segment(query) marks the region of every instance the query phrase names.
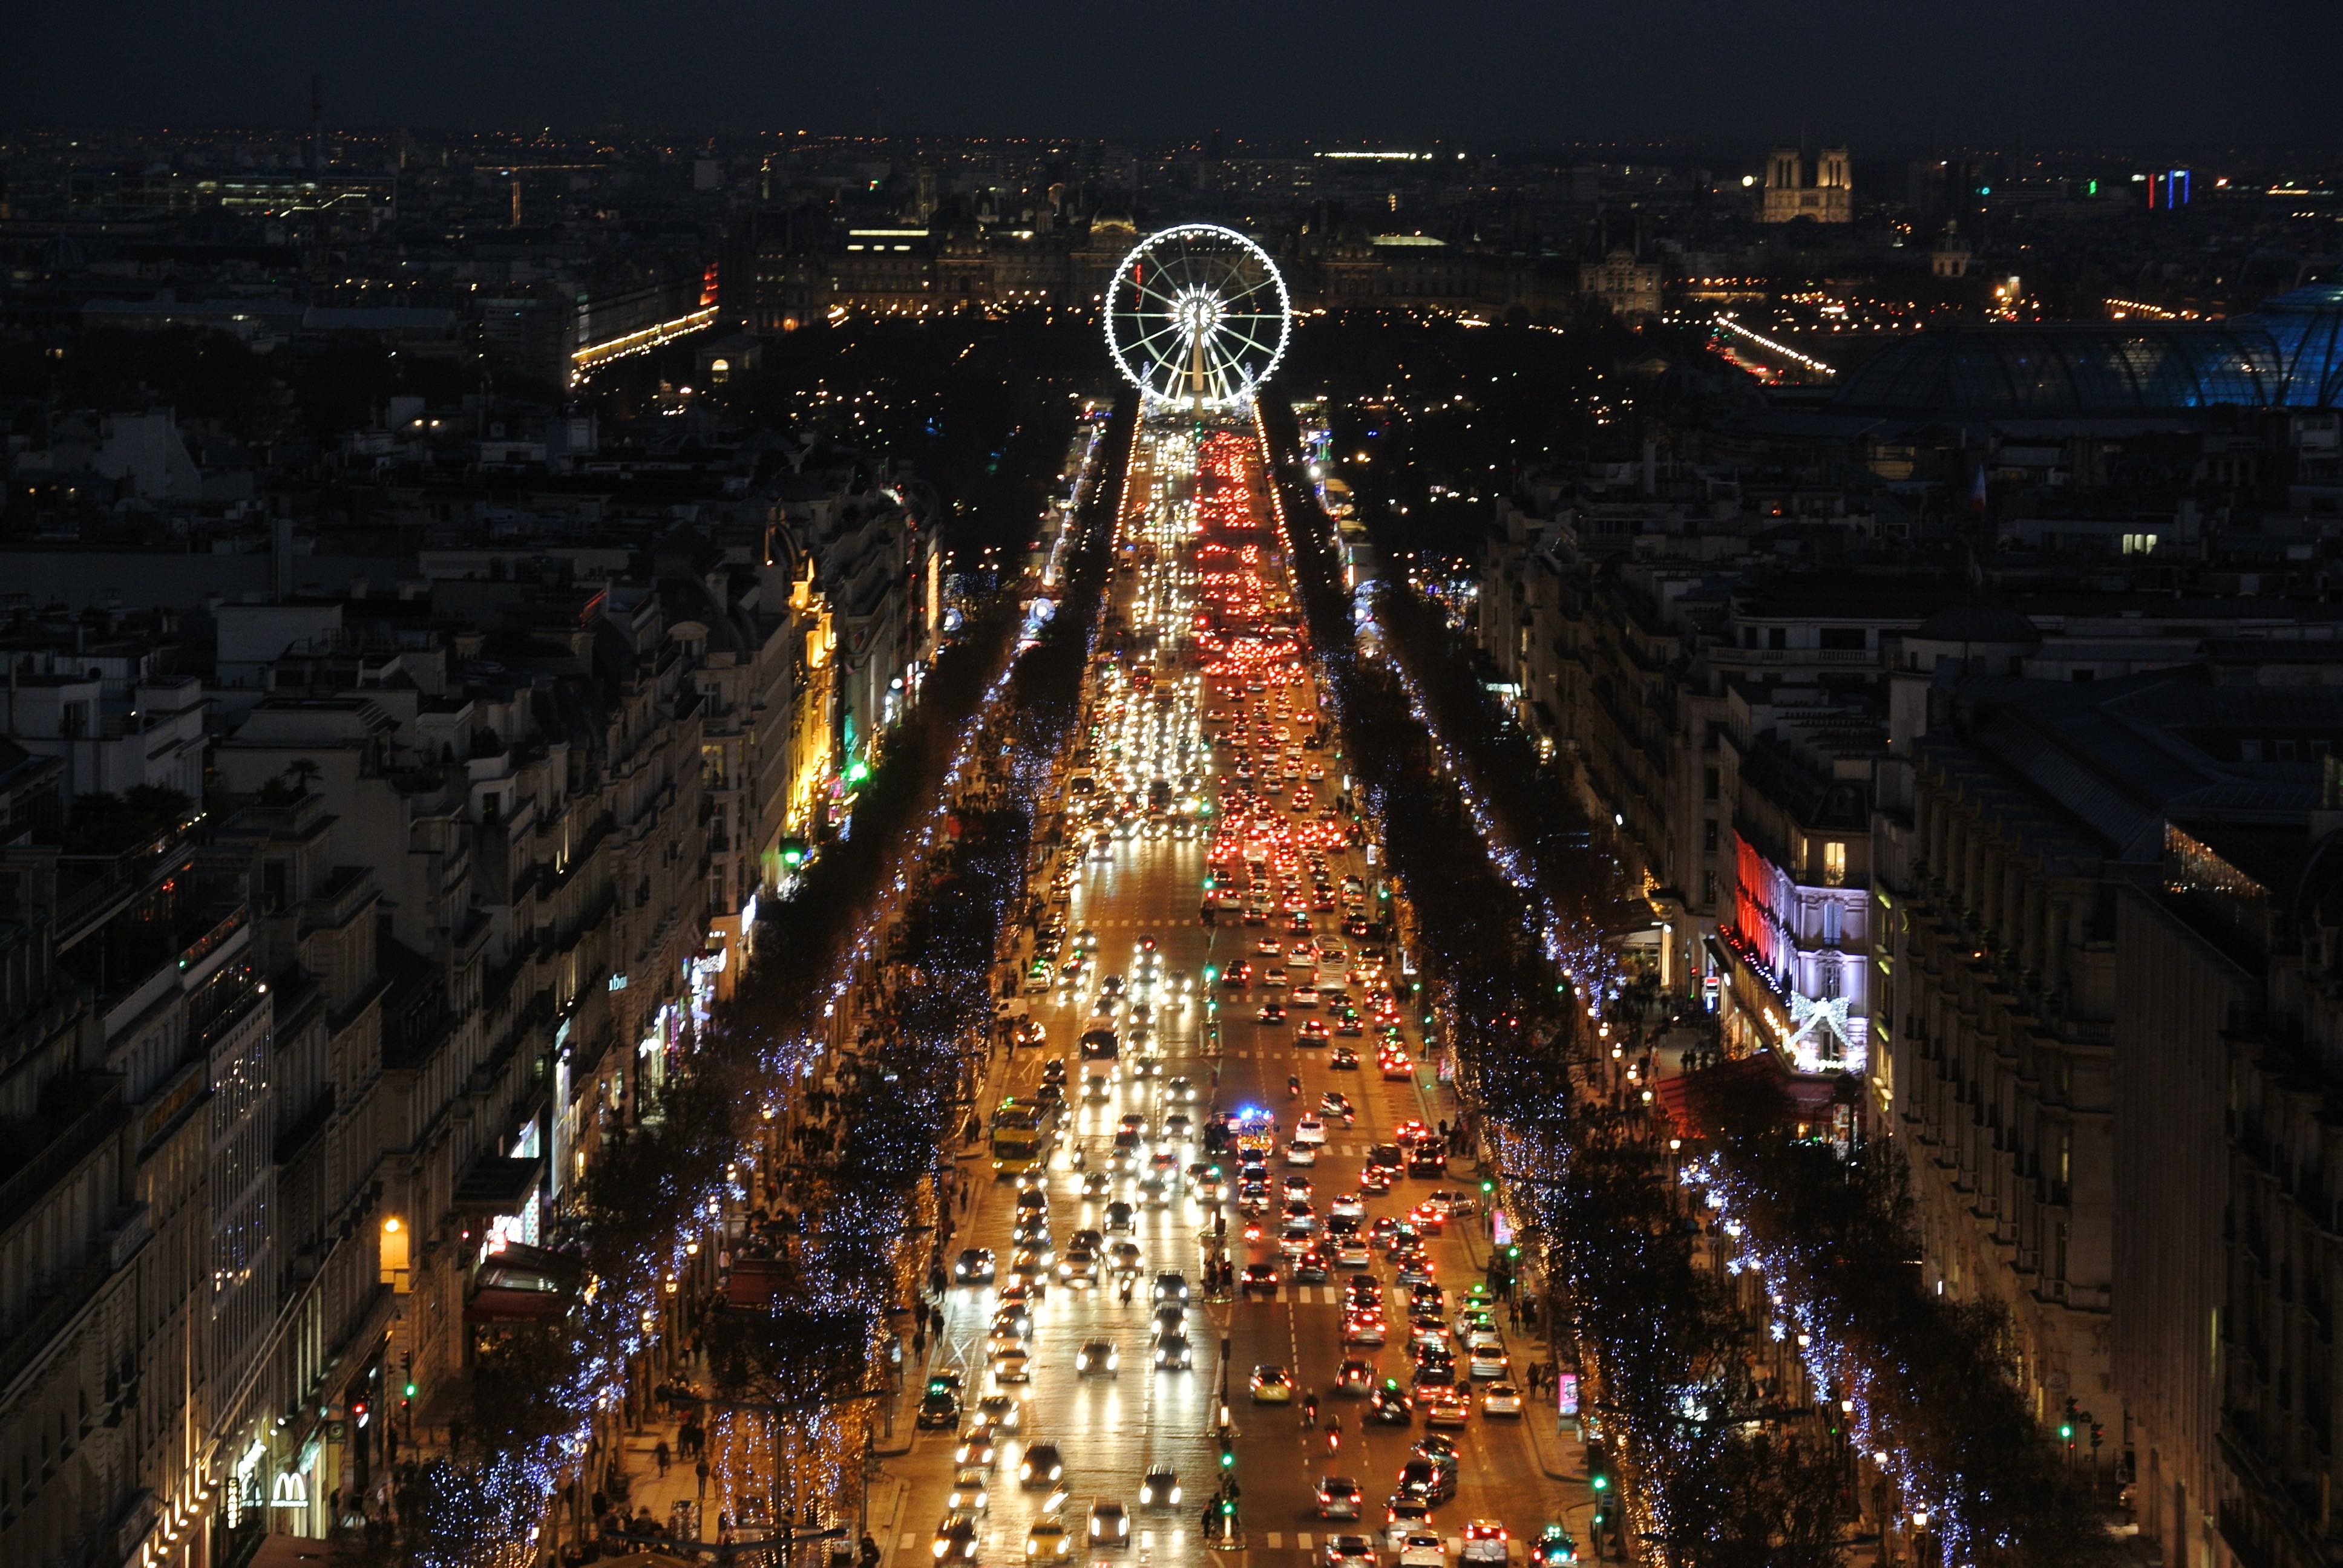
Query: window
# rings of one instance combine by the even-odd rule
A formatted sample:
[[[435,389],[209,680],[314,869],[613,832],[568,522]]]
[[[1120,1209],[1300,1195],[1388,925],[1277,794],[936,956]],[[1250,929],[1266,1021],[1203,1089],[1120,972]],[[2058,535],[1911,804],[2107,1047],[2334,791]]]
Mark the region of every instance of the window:
[[[1703,871],[1703,881],[1702,902],[1704,907],[1713,907],[1716,900],[1716,879],[1714,871]]]
[[[1719,768],[1710,767],[1704,769],[1704,799],[1715,802],[1720,798],[1721,778]]]
[[[1786,628],[1780,627],[1767,628],[1767,648],[1775,650],[1786,650]]]
[[[1825,628],[1820,629],[1819,638],[1820,647],[1826,649],[1860,651],[1867,646],[1867,633],[1865,628]]]
[[[1825,945],[1835,947],[1841,943],[1843,924],[1843,906],[1835,900],[1825,900],[1822,907],[1821,935]]]
[[[1719,825],[1715,819],[1704,820],[1703,829],[1703,851],[1708,853],[1714,853],[1718,849],[1720,837]]]
[[[1827,841],[1824,847],[1824,880],[1825,886],[1838,887],[1845,885],[1846,869],[1845,844],[1841,841]]]

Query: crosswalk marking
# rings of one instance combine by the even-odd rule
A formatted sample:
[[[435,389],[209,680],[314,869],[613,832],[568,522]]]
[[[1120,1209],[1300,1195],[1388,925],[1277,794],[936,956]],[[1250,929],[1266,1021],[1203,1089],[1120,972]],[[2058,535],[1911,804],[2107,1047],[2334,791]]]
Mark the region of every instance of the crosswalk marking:
[[[901,1535],[899,1544],[899,1551],[909,1551],[917,1544],[917,1533],[912,1531],[904,1531]]]
[[[1299,1533],[1296,1537],[1296,1544],[1298,1548],[1306,1552],[1312,1549],[1313,1543],[1312,1534],[1308,1533]]]
[[[1268,1532],[1264,1537],[1264,1544],[1271,1549],[1278,1549],[1282,1543],[1282,1533],[1278,1532]]]

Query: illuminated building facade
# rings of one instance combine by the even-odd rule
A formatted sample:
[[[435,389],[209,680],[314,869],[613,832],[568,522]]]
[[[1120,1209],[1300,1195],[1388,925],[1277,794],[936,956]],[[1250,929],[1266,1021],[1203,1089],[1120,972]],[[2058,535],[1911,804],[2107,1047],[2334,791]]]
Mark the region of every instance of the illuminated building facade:
[[[1806,184],[1805,160],[1797,148],[1777,147],[1768,156],[1757,216],[1762,223],[1783,224],[1804,219],[1818,223],[1845,224],[1853,221],[1851,154],[1843,146],[1823,148],[1816,161],[1813,184]]]

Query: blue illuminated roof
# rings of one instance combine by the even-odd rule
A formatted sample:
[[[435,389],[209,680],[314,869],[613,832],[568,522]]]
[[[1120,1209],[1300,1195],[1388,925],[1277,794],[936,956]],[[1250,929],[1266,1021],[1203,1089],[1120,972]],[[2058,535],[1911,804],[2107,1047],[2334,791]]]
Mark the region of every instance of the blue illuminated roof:
[[[2252,314],[2213,324],[2116,322],[1958,327],[1924,332],[1893,344],[1845,376],[1833,400],[1835,408],[1898,414],[2042,417],[2199,409],[2219,406],[2323,407],[2343,407],[2343,283],[2322,283],[2276,297]]]

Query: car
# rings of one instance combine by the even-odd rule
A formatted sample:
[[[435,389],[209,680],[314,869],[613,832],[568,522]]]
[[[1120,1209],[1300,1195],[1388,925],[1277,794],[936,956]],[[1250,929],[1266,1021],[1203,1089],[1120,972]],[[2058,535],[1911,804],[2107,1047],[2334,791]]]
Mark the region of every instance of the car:
[[[1388,1325],[1379,1312],[1354,1312],[1345,1315],[1341,1339],[1343,1345],[1380,1346],[1388,1342]]]
[[[991,1372],[995,1382],[1002,1383],[1030,1382],[1031,1357],[1021,1344],[1005,1345],[994,1353],[991,1360]]]
[[[1130,1522],[1123,1504],[1114,1500],[1101,1499],[1093,1502],[1088,1515],[1088,1540],[1092,1548],[1117,1548],[1127,1546],[1130,1542]]]
[[[1334,1261],[1338,1267],[1349,1269],[1365,1269],[1372,1265],[1372,1253],[1364,1241],[1354,1234],[1339,1238],[1334,1246]]]
[[[1530,1568],[1571,1568],[1579,1562],[1574,1541],[1564,1525],[1558,1523],[1549,1523],[1543,1529],[1537,1540],[1531,1544],[1529,1554]]]
[[[1482,1412],[1487,1417],[1520,1417],[1525,1409],[1521,1390],[1511,1382],[1496,1382],[1488,1384],[1481,1393]]]
[[[950,1428],[958,1422],[961,1410],[961,1384],[960,1373],[945,1370],[930,1376],[924,1390],[915,1425],[922,1430]]]
[[[1013,1335],[1021,1338],[1031,1333],[1033,1327],[1033,1317],[1030,1304],[1018,1301],[1004,1301],[995,1313],[992,1322],[993,1335]]]
[[[1174,1507],[1181,1502],[1182,1491],[1176,1473],[1170,1465],[1157,1464],[1150,1468],[1140,1485],[1139,1501],[1142,1507]]]
[[[1330,1069],[1337,1070],[1358,1070],[1360,1067],[1360,1059],[1357,1052],[1350,1047],[1336,1047],[1330,1054],[1327,1064]]]
[[[1471,1408],[1463,1396],[1453,1391],[1437,1392],[1427,1395],[1423,1402],[1424,1422],[1427,1427],[1456,1428],[1467,1425]]]
[[[1156,1369],[1166,1371],[1189,1371],[1192,1364],[1191,1345],[1184,1333],[1170,1332],[1160,1337],[1153,1347],[1152,1361]]]
[[[1076,1354],[1077,1375],[1114,1375],[1119,1368],[1119,1352],[1113,1342],[1102,1338],[1085,1342]]]
[[[1413,1408],[1412,1400],[1398,1388],[1394,1381],[1387,1379],[1383,1384],[1373,1391],[1363,1419],[1378,1424],[1393,1425],[1408,1425],[1413,1423]]]
[[[1395,1551],[1401,1548],[1409,1535],[1437,1532],[1431,1506],[1419,1499],[1394,1493],[1386,1504],[1385,1543],[1388,1549]]]
[[[990,1473],[981,1468],[968,1466],[956,1470],[953,1485],[947,1497],[947,1509],[952,1512],[981,1512],[989,1507]]]
[[[957,1284],[980,1286],[992,1283],[996,1276],[996,1258],[991,1249],[971,1247],[961,1250],[954,1263],[954,1280]]]
[[[1194,1083],[1183,1075],[1177,1075],[1163,1081],[1161,1091],[1165,1102],[1172,1104],[1186,1104],[1194,1102],[1197,1093]]]
[[[1308,982],[1292,987],[1289,990],[1288,1000],[1290,1006],[1316,1008],[1320,1003],[1321,994],[1317,987]]]
[[[1021,1485],[1028,1490],[1043,1490],[1053,1486],[1063,1478],[1064,1467],[1061,1454],[1054,1443],[1045,1442],[1029,1444],[1020,1463],[1019,1477]]]
[[[1247,1295],[1258,1293],[1274,1294],[1280,1282],[1278,1272],[1274,1266],[1265,1262],[1248,1263],[1242,1271],[1240,1278],[1241,1292]]]
[[[1080,1185],[1080,1196],[1086,1201],[1096,1201],[1111,1196],[1114,1184],[1111,1175],[1102,1170],[1085,1172]]]
[[[1316,1488],[1320,1516],[1326,1519],[1357,1521],[1363,1516],[1363,1498],[1356,1482],[1348,1476],[1329,1475],[1320,1479]]]
[[[1159,1303],[1169,1302],[1185,1302],[1190,1299],[1189,1286],[1182,1274],[1173,1271],[1164,1271],[1156,1276],[1152,1291],[1153,1300]]]
[[[1435,1191],[1427,1195],[1426,1201],[1441,1204],[1450,1219],[1470,1218],[1478,1211],[1478,1200],[1476,1195],[1466,1191]]]
[[[1286,1146],[1283,1156],[1284,1162],[1290,1166],[1312,1167],[1315,1165],[1320,1145],[1293,1141]]]
[[[1453,1468],[1461,1462],[1456,1440],[1443,1432],[1427,1432],[1413,1446],[1413,1456]]]
[[[1496,1521],[1486,1519],[1474,1519],[1468,1523],[1463,1533],[1460,1561],[1464,1563],[1503,1564],[1508,1559],[1508,1536],[1504,1526]]]
[[[1291,1271],[1292,1279],[1298,1283],[1308,1282],[1322,1282],[1329,1278],[1329,1263],[1325,1253],[1313,1246],[1305,1249],[1294,1260]]]
[[[983,1397],[976,1407],[978,1419],[990,1422],[998,1432],[1010,1432],[1017,1431],[1021,1427],[1022,1404],[1015,1396],[1005,1393],[996,1393]]]
[[[1129,1201],[1117,1200],[1107,1206],[1105,1216],[1107,1231],[1127,1233],[1135,1230],[1135,1211]]]
[[[1397,1559],[1397,1568],[1446,1568],[1445,1543],[1436,1534],[1410,1532],[1400,1544]]]
[[[996,1432],[990,1423],[977,1422],[962,1432],[954,1452],[955,1463],[990,1469],[996,1461]]]
[[[1350,1394],[1364,1394],[1374,1385],[1375,1369],[1372,1362],[1359,1358],[1345,1358],[1337,1369],[1334,1385],[1335,1392]]]
[[[1029,1529],[1026,1543],[1026,1560],[1034,1563],[1050,1563],[1066,1560],[1072,1554],[1073,1538],[1061,1514],[1048,1513],[1036,1520]]]
[[[1322,1146],[1327,1141],[1327,1131],[1324,1121],[1320,1117],[1305,1113],[1296,1120],[1292,1140],[1294,1144]]]
[[[1371,1537],[1355,1534],[1335,1534],[1327,1538],[1323,1547],[1322,1568],[1377,1568],[1378,1559],[1374,1543]]]
[[[939,1525],[931,1544],[931,1557],[938,1563],[973,1563],[977,1559],[980,1543],[977,1523],[971,1513],[956,1511],[947,1514]]]
[[[1502,1379],[1510,1370],[1510,1359],[1501,1348],[1483,1348],[1476,1345],[1468,1352],[1468,1373],[1471,1380],[1484,1381]]]
[[[1256,1404],[1290,1403],[1293,1398],[1293,1386],[1291,1375],[1282,1366],[1264,1364],[1256,1366],[1250,1381],[1251,1400]]]
[[[1264,1025],[1282,1025],[1287,1020],[1286,1009],[1281,1003],[1271,1001],[1262,1004],[1256,1012],[1255,1019],[1258,1023]]]
[[[1136,1242],[1127,1240],[1114,1243],[1111,1253],[1113,1268],[1118,1274],[1129,1276],[1139,1272],[1142,1265],[1142,1254]]]
[[[1398,1489],[1399,1494],[1419,1498],[1428,1503],[1435,1504],[1453,1499],[1456,1488],[1456,1473],[1453,1466],[1419,1456],[1409,1459],[1400,1473]]]

